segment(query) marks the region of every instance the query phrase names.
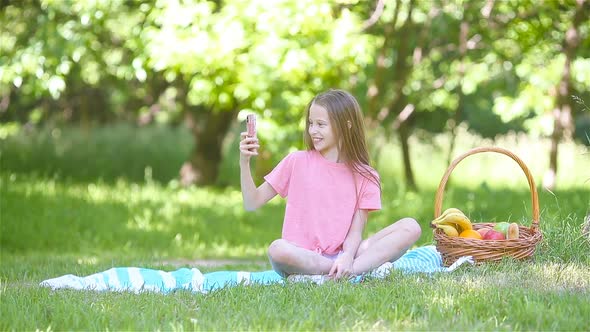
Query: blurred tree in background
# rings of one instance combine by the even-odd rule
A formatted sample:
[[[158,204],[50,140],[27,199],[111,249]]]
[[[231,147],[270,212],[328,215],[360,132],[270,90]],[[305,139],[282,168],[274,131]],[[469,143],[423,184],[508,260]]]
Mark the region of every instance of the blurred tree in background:
[[[370,128],[388,139],[398,135],[407,186],[415,188],[409,139],[417,130],[435,133],[448,130],[454,137],[458,124],[465,123],[470,130],[487,138],[519,130],[535,137],[551,137],[552,144],[547,185],[552,186],[551,172],[556,172],[559,141],[589,135],[590,116],[572,97],[590,100],[590,5],[588,0],[523,1],[397,0],[357,1],[353,0],[219,1],[128,1],[4,0],[0,2],[0,133],[3,137],[23,127],[75,125],[86,128],[119,121],[133,122],[139,127],[153,122],[188,126],[195,142],[192,153],[179,172],[183,183],[213,184],[218,176],[223,142],[233,126],[249,112],[260,114],[260,136],[266,148],[258,161],[266,169],[290,147],[301,149],[304,107],[315,94],[333,86],[353,91],[364,108]],[[454,143],[451,139],[450,159]]]

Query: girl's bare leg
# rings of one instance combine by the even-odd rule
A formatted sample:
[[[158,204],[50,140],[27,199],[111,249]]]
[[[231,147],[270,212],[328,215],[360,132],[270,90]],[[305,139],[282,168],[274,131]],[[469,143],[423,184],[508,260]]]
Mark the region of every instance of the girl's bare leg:
[[[292,274],[327,274],[332,266],[333,261],[315,252],[295,246],[289,242],[282,239],[279,239],[272,242],[268,250],[269,259],[274,270],[281,275],[284,276]]]
[[[353,269],[355,274],[365,273],[374,269],[389,261],[393,262],[402,256],[419,238],[421,234],[421,229],[418,223],[413,218],[404,218],[381,230],[362,242],[357,252],[353,265]]]

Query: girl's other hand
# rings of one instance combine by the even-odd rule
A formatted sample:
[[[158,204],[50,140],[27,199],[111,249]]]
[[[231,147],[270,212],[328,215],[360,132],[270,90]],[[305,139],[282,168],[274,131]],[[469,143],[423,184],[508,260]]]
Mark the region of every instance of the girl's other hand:
[[[251,156],[255,156],[258,155],[259,142],[257,137],[249,137],[247,132],[241,132],[241,139],[239,147],[240,151],[240,161],[244,162],[248,162]]]
[[[343,278],[347,278],[353,275],[353,259],[352,255],[346,253],[342,253],[334,262],[329,272],[328,276],[336,280]]]

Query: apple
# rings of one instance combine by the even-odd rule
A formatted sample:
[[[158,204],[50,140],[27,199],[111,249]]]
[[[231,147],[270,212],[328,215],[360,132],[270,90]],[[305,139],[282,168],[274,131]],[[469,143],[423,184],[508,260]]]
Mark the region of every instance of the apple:
[[[483,238],[485,240],[505,240],[505,235],[501,232],[493,229],[486,232]]]
[[[510,223],[506,222],[498,222],[500,223],[496,223],[494,227],[494,230],[501,232],[504,236],[506,236]]]
[[[488,227],[482,227],[484,228],[477,229],[477,231],[482,237],[483,238],[488,231],[492,229]]]

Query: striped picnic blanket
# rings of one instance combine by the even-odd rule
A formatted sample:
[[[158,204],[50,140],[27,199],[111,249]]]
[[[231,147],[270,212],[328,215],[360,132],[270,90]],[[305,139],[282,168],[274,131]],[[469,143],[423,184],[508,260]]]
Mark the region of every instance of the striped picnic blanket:
[[[263,285],[279,283],[284,283],[285,279],[272,270],[257,272],[235,271],[219,271],[202,274],[198,268],[182,268],[169,272],[152,269],[133,267],[115,267],[105,271],[82,277],[70,274],[55,278],[42,281],[40,286],[56,289],[68,288],[82,290],[111,291],[128,291],[138,293],[145,291],[164,293],[179,290],[186,290],[194,292],[205,293],[226,287],[240,285],[259,284]],[[360,282],[367,278],[384,278],[395,269],[408,273],[424,273],[449,272],[466,262],[474,263],[470,256],[463,257],[448,268],[443,266],[441,256],[434,246],[424,246],[409,251],[393,263],[389,262],[366,274],[352,278],[350,282]],[[286,279],[292,281],[309,281],[320,284],[328,280],[326,276],[317,275],[313,276],[300,276]]]

